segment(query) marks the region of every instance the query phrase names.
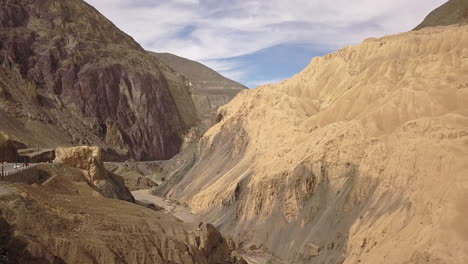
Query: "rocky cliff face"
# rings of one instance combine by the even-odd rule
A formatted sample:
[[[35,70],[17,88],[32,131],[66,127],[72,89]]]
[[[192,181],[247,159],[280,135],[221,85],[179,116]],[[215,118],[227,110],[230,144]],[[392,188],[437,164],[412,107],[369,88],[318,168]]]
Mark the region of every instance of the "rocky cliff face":
[[[107,149],[113,156],[143,160],[168,159],[179,151],[185,131],[197,122],[196,111],[184,78],[141,48],[133,39],[122,32],[90,6],[80,0],[55,1],[51,0],[38,1],[22,0],[18,1],[2,0],[0,13],[0,122],[9,124],[1,127],[7,134],[16,134],[26,144],[40,144],[44,147],[79,144],[98,145]]]
[[[467,263],[468,229],[463,219],[467,218],[468,191],[467,187],[468,133],[468,26],[434,27],[377,39],[368,39],[358,46],[347,47],[335,53],[314,60],[303,72],[284,82],[241,92],[232,102],[219,110],[220,122],[208,131],[198,145],[169,163],[167,181],[155,191],[188,204],[191,208],[235,238],[270,250],[290,263]]]
[[[200,136],[216,122],[216,113],[218,108],[228,103],[241,91],[248,88],[221,75],[215,71],[200,63],[193,61],[168,53],[159,53],[149,52],[153,55],[164,62],[170,67],[186,77],[196,109],[197,115],[201,122],[197,128],[199,130],[194,133]]]

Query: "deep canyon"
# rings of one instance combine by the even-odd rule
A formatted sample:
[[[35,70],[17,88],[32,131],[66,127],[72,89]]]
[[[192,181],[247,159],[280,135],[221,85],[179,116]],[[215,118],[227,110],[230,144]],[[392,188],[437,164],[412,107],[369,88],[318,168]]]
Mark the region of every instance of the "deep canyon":
[[[172,54],[149,52],[88,4],[80,0],[0,0],[0,112],[2,151],[8,163],[18,159],[18,150],[28,148],[54,149],[53,164],[42,163],[33,168],[34,179],[27,184],[17,179],[0,182],[0,263],[217,263],[221,264],[268,263],[406,263],[464,264],[468,262],[468,38],[468,0],[451,0],[431,13],[414,30],[379,38],[369,38],[361,43],[312,60],[304,70],[286,81],[250,89],[199,63]]]

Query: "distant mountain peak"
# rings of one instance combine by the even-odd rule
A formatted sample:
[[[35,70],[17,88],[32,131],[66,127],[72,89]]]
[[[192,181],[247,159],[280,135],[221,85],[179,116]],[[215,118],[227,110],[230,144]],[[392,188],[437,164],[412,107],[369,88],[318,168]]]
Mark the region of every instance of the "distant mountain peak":
[[[204,128],[200,129],[202,133],[214,124],[218,108],[228,103],[241,91],[248,88],[243,85],[223,76],[214,70],[198,62],[194,61],[169,53],[162,53],[148,52],[166,64],[171,68],[187,78],[192,94],[192,98],[194,102],[198,117],[202,121]]]
[[[216,88],[221,92],[229,90],[237,90],[239,91],[248,88],[243,85],[235,81],[229,79],[223,76],[214,70],[196,61],[191,60],[169,53],[161,53],[149,52],[158,58],[176,71],[183,74],[185,76],[191,81],[195,83],[201,83],[200,87],[195,87],[202,92],[206,89],[211,89]]]

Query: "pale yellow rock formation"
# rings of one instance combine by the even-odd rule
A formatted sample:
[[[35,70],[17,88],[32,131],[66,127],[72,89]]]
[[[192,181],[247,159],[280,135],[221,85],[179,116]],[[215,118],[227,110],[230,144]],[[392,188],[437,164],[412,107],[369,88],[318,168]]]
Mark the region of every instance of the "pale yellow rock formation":
[[[106,178],[105,171],[101,170],[100,168],[103,163],[102,158],[102,151],[99,147],[95,147],[79,146],[81,147],[59,148],[56,149],[56,157],[55,162],[63,163],[73,167],[81,169],[87,172],[86,175],[89,181],[94,182],[92,183],[102,180]]]
[[[234,100],[219,111],[222,120],[205,134],[196,152],[196,158],[186,170],[177,162],[177,171],[165,185],[159,188],[159,192],[189,204],[193,212],[202,214],[235,238],[263,245],[290,262],[325,263],[419,263],[468,263],[468,227],[466,223],[468,198],[468,25],[431,28],[365,41],[360,45],[347,47],[335,53],[314,60],[303,72],[284,82],[241,92]]]
[[[102,149],[98,147],[80,146],[81,147],[61,148],[56,148],[56,158],[54,162],[63,163],[69,166],[81,169],[88,180],[90,184],[98,188],[104,196],[111,198],[115,198],[130,201],[134,201],[133,197],[125,185],[122,178],[109,172],[104,168],[103,161],[103,154]]]

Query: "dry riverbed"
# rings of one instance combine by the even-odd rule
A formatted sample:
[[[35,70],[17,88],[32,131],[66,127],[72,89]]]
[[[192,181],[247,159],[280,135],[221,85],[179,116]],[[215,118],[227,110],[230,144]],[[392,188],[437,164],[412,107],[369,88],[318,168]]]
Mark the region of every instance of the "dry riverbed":
[[[136,200],[145,204],[152,204],[158,207],[162,207],[164,212],[171,214],[184,222],[189,223],[197,223],[202,222],[199,216],[195,215],[191,213],[189,208],[181,205],[176,202],[157,196],[151,194],[150,190],[140,190],[138,191],[133,191],[132,193]]]
[[[140,190],[138,191],[133,191],[132,193],[136,200],[141,203],[147,205],[151,204],[157,207],[161,208],[162,212],[173,215],[182,221],[188,223],[193,223],[197,224],[203,221],[198,215],[192,214],[189,208],[184,206],[180,204],[175,201],[170,200],[151,194],[151,190]],[[266,254],[254,253],[245,253],[241,256],[247,261],[248,264],[254,264],[281,263],[279,262],[271,262],[272,257]]]

